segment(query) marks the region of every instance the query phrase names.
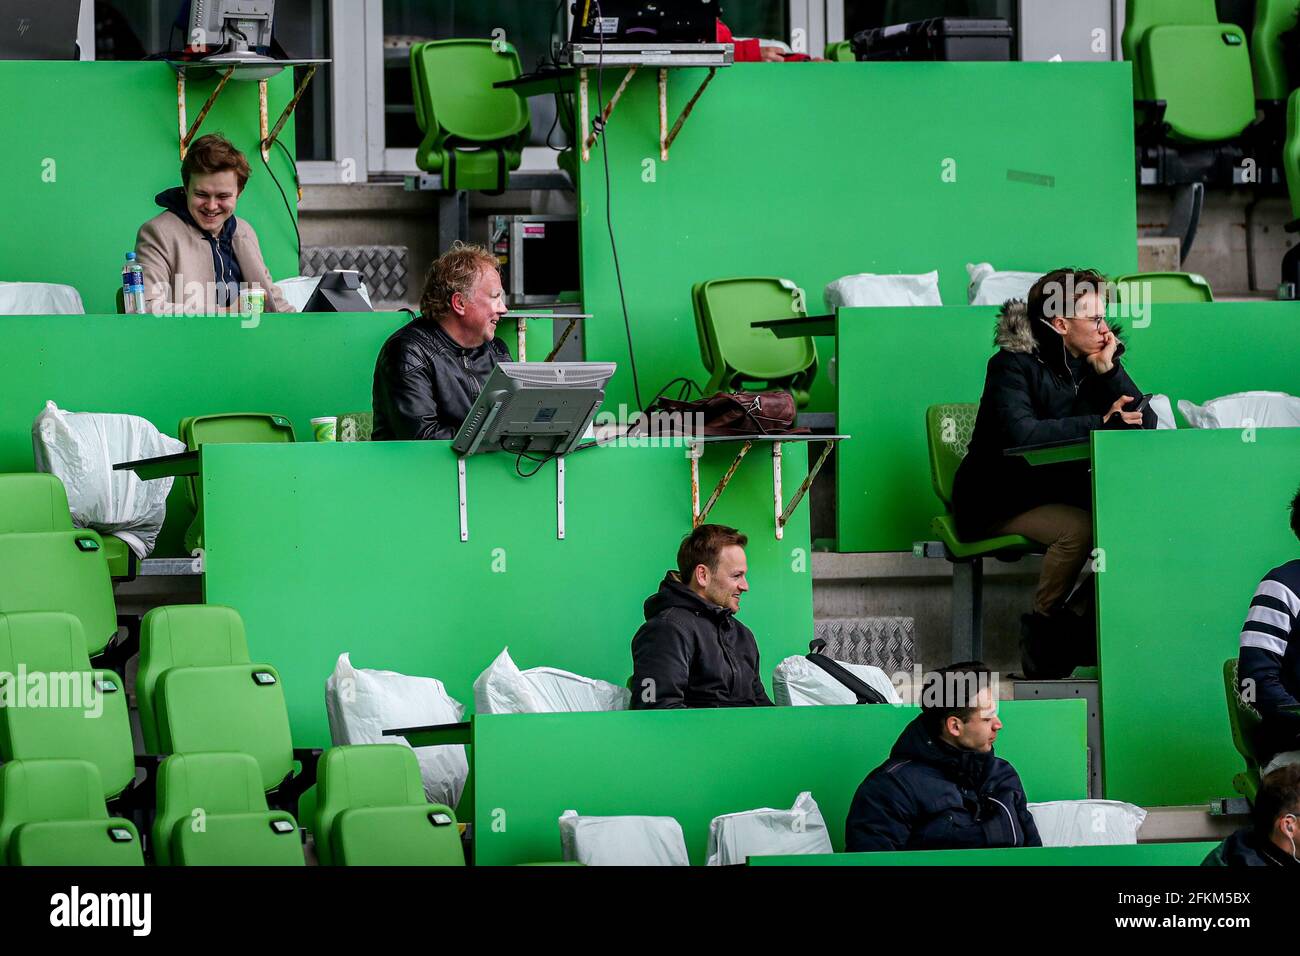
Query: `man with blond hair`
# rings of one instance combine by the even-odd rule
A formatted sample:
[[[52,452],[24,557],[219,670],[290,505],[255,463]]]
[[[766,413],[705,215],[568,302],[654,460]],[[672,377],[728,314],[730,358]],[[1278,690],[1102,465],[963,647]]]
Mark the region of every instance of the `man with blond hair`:
[[[373,384],[373,440],[451,440],[460,428],[495,365],[511,359],[508,348],[494,336],[497,323],[506,310],[497,261],[484,247],[458,242],[430,265],[420,300],[421,314],[390,336],[382,348],[377,361]]]

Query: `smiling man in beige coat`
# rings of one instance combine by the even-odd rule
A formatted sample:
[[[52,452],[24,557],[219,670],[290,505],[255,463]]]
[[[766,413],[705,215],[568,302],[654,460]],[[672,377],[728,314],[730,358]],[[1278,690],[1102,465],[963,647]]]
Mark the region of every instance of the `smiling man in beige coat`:
[[[266,292],[265,310],[269,312],[295,312],[272,282],[252,226],[234,215],[237,200],[249,178],[250,168],[243,154],[220,134],[208,134],[196,140],[187,153],[181,167],[182,186],[159,193],[155,200],[165,211],[140,227],[135,252],[144,274],[146,311],[156,314],[210,314],[238,310],[240,290],[260,289]]]

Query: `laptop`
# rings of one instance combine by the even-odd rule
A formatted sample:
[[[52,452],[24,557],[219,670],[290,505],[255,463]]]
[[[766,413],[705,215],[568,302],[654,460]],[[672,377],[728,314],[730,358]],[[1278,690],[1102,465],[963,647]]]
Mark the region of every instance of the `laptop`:
[[[77,42],[81,0],[3,0],[0,4],[0,60],[75,60],[80,57]]]
[[[619,44],[654,43],[674,44],[715,42],[719,0],[691,0],[687,3],[658,0],[598,0],[574,0],[573,9],[574,15],[571,42],[577,44],[615,43]]]

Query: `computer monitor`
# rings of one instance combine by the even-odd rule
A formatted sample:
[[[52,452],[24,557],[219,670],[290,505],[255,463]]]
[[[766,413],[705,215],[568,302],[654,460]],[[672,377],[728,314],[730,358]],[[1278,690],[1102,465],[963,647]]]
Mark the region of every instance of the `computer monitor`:
[[[360,273],[355,270],[334,270],[323,275],[315,290],[302,309],[303,313],[338,312],[370,312],[374,309],[360,293],[361,284]]]
[[[687,43],[715,43],[719,0],[691,0],[687,3],[666,3],[661,0],[599,0],[574,0],[571,41],[576,44],[653,42],[678,44]]]
[[[453,441],[453,451],[462,456],[498,451],[519,454],[559,456],[572,451],[589,427],[604,397],[604,387],[617,368],[615,363],[502,363],[494,369]]]
[[[0,60],[78,60],[78,25],[81,0],[3,0],[0,4]]]
[[[192,49],[205,48],[209,51],[224,51],[226,56],[256,56],[252,51],[269,49],[271,42],[275,0],[190,0],[189,28],[186,39],[187,46]]]

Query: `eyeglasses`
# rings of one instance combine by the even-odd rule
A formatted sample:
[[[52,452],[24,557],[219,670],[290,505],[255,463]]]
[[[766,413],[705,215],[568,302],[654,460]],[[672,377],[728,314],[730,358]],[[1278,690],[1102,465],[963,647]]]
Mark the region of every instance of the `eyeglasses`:
[[[1099,334],[1102,330],[1105,321],[1105,316],[1100,316],[1094,319],[1080,316],[1071,316],[1072,319],[1083,321],[1093,322],[1096,330]]]

